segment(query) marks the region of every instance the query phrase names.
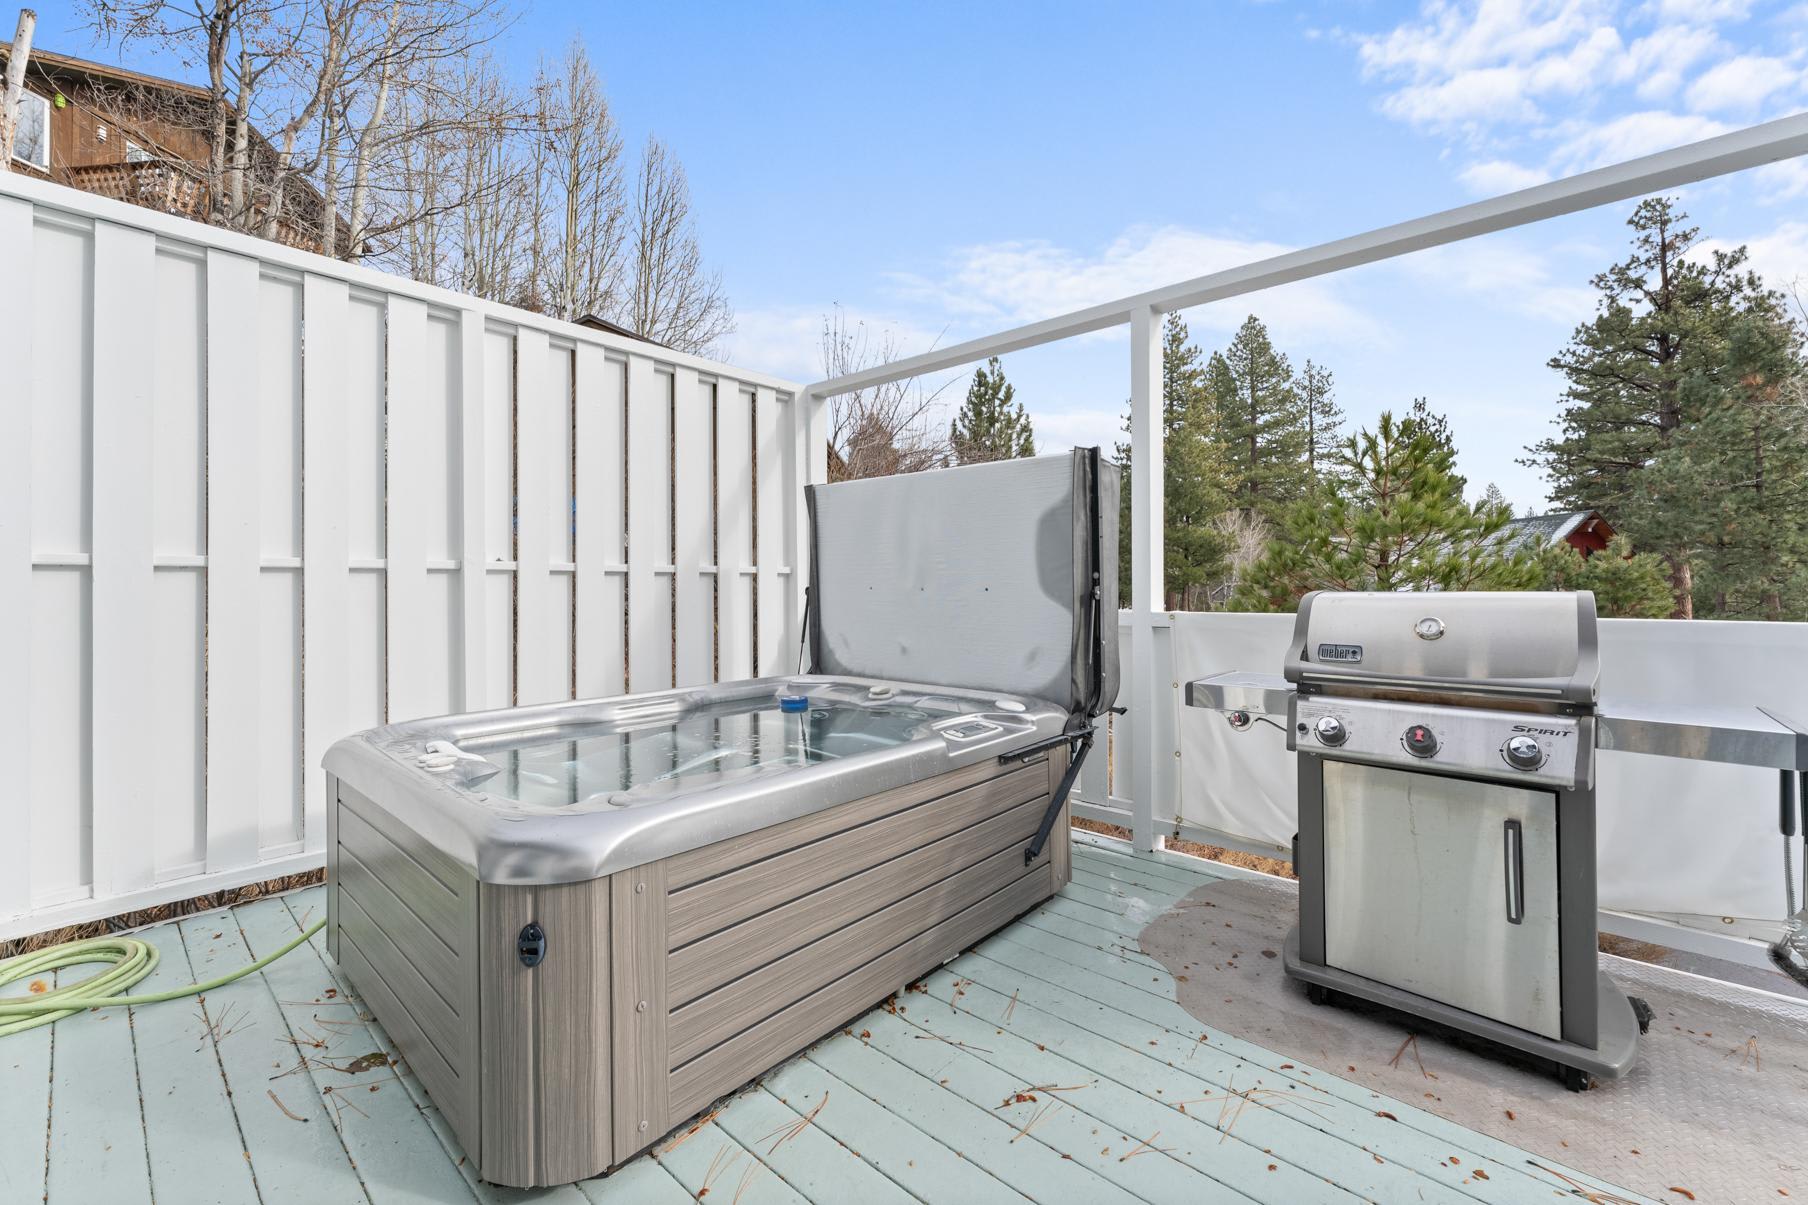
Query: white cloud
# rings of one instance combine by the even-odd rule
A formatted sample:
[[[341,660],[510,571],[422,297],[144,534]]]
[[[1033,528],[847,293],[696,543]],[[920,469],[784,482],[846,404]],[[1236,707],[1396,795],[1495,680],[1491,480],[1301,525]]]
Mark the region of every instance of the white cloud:
[[[1689,86],[1686,96],[1690,107],[1698,111],[1730,111],[1744,113],[1753,111],[1774,94],[1785,91],[1795,92],[1800,90],[1803,75],[1799,66],[1777,57],[1747,54],[1724,60],[1705,72]]]
[[[1742,240],[1750,252],[1749,266],[1772,287],[1786,291],[1794,290],[1808,303],[1808,221],[1786,221],[1768,233]],[[1698,245],[1691,254],[1704,260],[1715,250],[1729,250],[1739,245],[1741,240],[1708,239]]]
[[[1570,99],[1592,90],[1602,78],[1617,75],[1627,58],[1626,45],[1612,21],[1612,7],[1603,0],[1543,0],[1533,3],[1487,0],[1471,5],[1433,0],[1423,8],[1426,21],[1404,24],[1384,35],[1360,39],[1359,50],[1365,73],[1397,85],[1381,104],[1389,115],[1433,130],[1472,129],[1504,123],[1533,123],[1541,117],[1541,102]]]
[[[1472,240],[1419,252],[1400,260],[1401,267],[1416,280],[1421,291],[1454,290],[1483,297],[1488,305],[1539,320],[1550,321],[1566,329],[1594,310],[1595,293],[1585,285],[1560,283],[1555,277],[1547,257],[1516,242],[1496,238],[1479,241]]]
[[[1171,226],[1130,229],[1097,252],[1084,252],[1039,240],[978,245],[957,251],[942,271],[931,275],[901,275],[894,278],[904,296],[985,330],[1018,324],[1082,308],[1174,282],[1265,259],[1293,249],[1278,243],[1240,239]],[[1382,328],[1360,308],[1345,301],[1327,281],[1305,281],[1265,293],[1253,305],[1269,320],[1301,335],[1333,341],[1367,341],[1382,337]],[[1197,324],[1211,328],[1241,320],[1249,308],[1240,301],[1202,310]]]
[[[1101,447],[1109,454],[1116,443],[1127,438],[1122,429],[1123,411],[1091,408],[1070,409],[1059,412],[1047,412],[1032,406],[1030,414],[1039,453],[1057,452],[1070,447]]]
[[[822,352],[824,309],[804,307],[766,307],[737,311],[735,331],[725,342],[723,361],[802,383],[822,379],[824,368]],[[875,349],[888,340],[899,356],[921,353],[946,340],[941,333],[896,317],[851,308],[843,314],[849,329],[865,328]]]
[[[1651,7],[1654,15],[1660,19],[1696,22],[1727,22],[1743,20],[1751,10],[1749,0],[1658,0]]]
[[[1648,103],[1666,100],[1680,88],[1687,72],[1722,47],[1721,39],[1712,29],[1688,24],[1667,24],[1632,42],[1628,49],[1625,73],[1634,84],[1638,99]]]
[[[1545,182],[1551,177],[1547,171],[1504,160],[1498,159],[1472,163],[1460,171],[1459,179],[1476,194],[1492,196],[1520,190]]]
[[[1386,31],[1354,38],[1363,74],[1383,86],[1379,108],[1402,122],[1442,135],[1463,152],[1457,159],[1459,180],[1472,191],[1489,194],[1698,140],[1729,129],[1720,116],[1743,124],[1793,110],[1808,93],[1808,5],[1799,31],[1783,16],[1747,25],[1750,4],[1736,0],[1423,0],[1418,16]],[[1759,176],[1761,196],[1795,196],[1808,189],[1808,181],[1785,169]]]
[[[1620,162],[1697,141],[1727,132],[1730,127],[1714,119],[1692,114],[1678,114],[1660,110],[1648,110],[1624,114],[1604,122],[1570,122],[1561,127],[1562,138],[1551,157],[1551,162],[1563,175]]]

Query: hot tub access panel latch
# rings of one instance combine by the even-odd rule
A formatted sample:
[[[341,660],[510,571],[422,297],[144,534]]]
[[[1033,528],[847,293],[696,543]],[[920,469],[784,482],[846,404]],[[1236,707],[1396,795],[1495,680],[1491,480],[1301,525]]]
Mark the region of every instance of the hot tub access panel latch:
[[[544,959],[547,949],[547,936],[542,927],[536,922],[529,922],[520,932],[517,938],[516,951],[521,962],[525,967],[534,968]]]

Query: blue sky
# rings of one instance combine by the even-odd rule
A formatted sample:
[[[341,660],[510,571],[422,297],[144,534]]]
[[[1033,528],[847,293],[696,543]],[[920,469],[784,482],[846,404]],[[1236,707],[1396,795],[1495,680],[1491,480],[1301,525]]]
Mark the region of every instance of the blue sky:
[[[738,318],[729,359],[803,380],[819,377],[818,333],[830,305],[914,351],[1453,205],[1808,107],[1808,5],[1711,0],[1543,0],[1527,3],[582,4],[535,0],[498,49],[524,72],[577,36],[586,40],[630,143],[657,132],[687,165],[705,256],[721,270]],[[1335,371],[1340,402],[1359,423],[1422,394],[1450,414],[1472,494],[1494,480],[1518,506],[1542,504],[1544,482],[1515,459],[1549,428],[1560,386],[1543,364],[1591,309],[1587,278],[1622,254],[1629,204],[1188,312],[1195,339],[1210,350],[1253,311],[1296,364],[1310,356]],[[1128,389],[1127,336],[1121,329],[1005,358],[1045,449],[1116,439]],[[1797,162],[1687,189],[1685,207],[1718,242],[1752,244],[1756,266],[1778,285],[1808,278],[1808,165]],[[73,14],[41,7],[41,46],[94,50]]]

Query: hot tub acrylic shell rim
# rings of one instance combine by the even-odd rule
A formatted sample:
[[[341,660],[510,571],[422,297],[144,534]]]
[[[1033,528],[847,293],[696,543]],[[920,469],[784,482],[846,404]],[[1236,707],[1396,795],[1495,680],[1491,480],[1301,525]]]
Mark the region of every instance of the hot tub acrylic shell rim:
[[[1019,749],[1061,734],[1067,713],[1043,701],[972,690],[844,677],[800,675],[469,713],[386,725],[342,739],[327,750],[322,766],[487,884],[538,885],[586,881],[750,832]],[[949,716],[985,718],[1001,730],[971,741],[954,740],[933,727],[912,740],[808,766],[750,773],[723,780],[704,776],[628,806],[538,815],[498,811],[443,774],[420,768],[413,752],[432,739],[458,743],[617,724],[624,731],[712,704],[773,698],[784,693],[804,693],[816,703],[891,702],[921,696],[956,704]]]

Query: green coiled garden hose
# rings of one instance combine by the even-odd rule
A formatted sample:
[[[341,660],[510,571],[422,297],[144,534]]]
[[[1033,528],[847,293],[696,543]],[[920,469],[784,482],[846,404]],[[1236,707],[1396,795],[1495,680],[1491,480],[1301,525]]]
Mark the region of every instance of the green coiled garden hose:
[[[46,1024],[90,1008],[147,1005],[211,991],[261,969],[298,947],[323,929],[326,921],[321,920],[308,927],[287,944],[242,968],[210,980],[139,996],[120,995],[154,971],[159,958],[157,948],[139,937],[107,936],[73,941],[22,954],[0,962],[0,988],[23,981],[43,981],[58,969],[88,963],[106,963],[105,970],[67,986],[42,989],[26,996],[0,996],[0,1038]]]

